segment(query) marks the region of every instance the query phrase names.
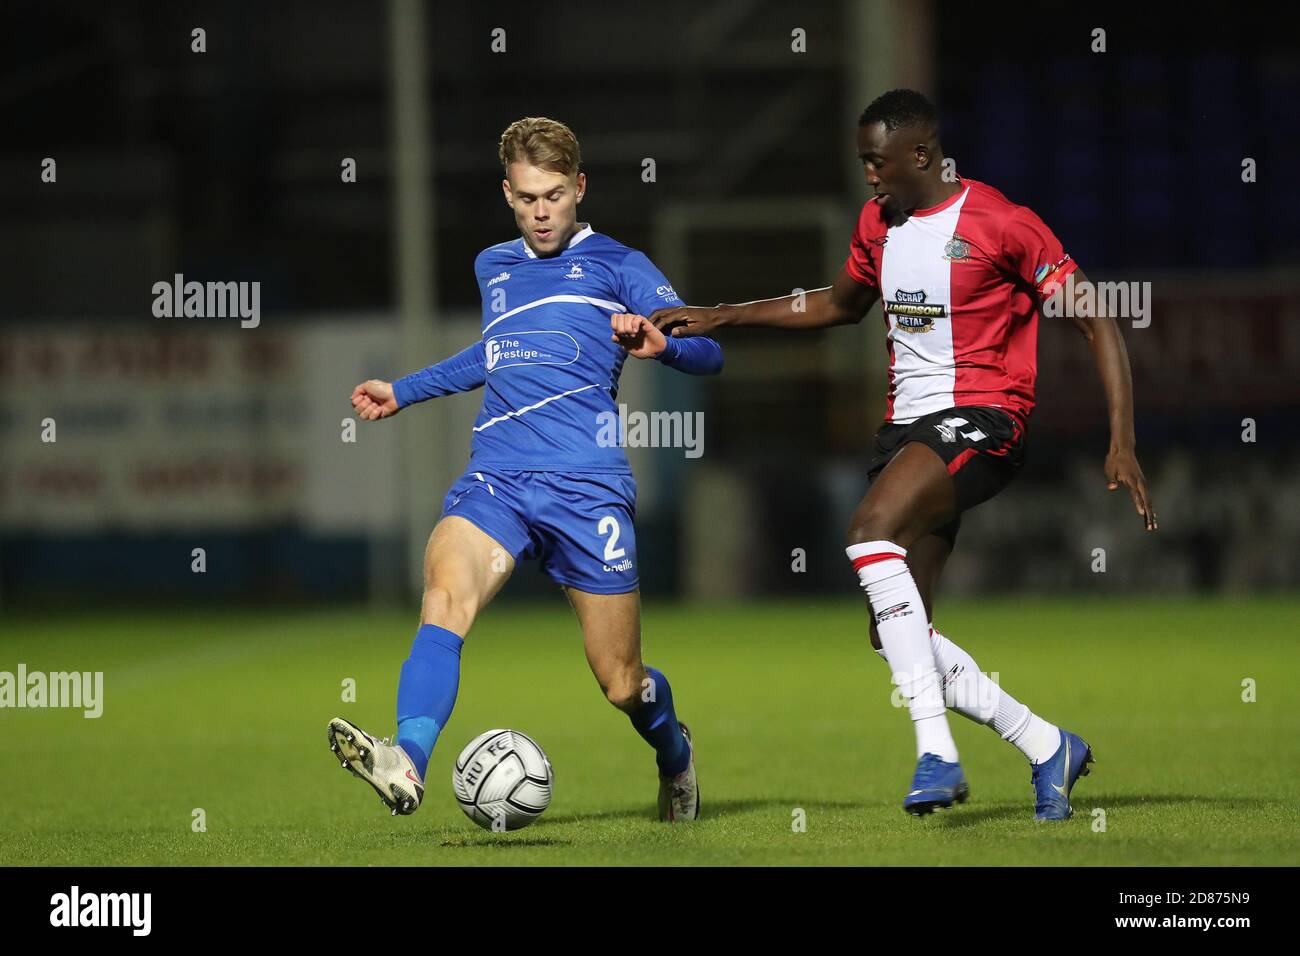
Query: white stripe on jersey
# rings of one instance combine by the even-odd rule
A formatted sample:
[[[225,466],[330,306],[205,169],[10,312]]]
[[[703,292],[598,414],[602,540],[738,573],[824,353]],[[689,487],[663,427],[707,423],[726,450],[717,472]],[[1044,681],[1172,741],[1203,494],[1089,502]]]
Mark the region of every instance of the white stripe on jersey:
[[[618,313],[627,312],[626,307],[619,303],[583,295],[567,294],[561,294],[542,298],[517,307],[499,316],[482,329],[482,334],[486,334],[488,330],[501,321],[522,312],[543,305],[558,302],[570,302],[591,304],[608,310],[612,313]]]
[[[517,417],[547,404],[555,400],[593,388],[599,388],[599,385],[591,384],[550,396],[538,402],[493,418],[473,428],[473,432],[479,432],[495,424],[513,417]]]
[[[924,305],[944,305],[945,316],[934,320],[930,331],[911,331],[899,327],[897,314],[887,314],[889,339],[893,345],[894,400],[892,422],[907,425],[927,414],[953,406],[956,371],[952,339],[953,311],[951,292],[951,263],[945,256],[945,246],[954,234],[958,218],[969,192],[968,188],[951,206],[933,215],[910,218],[900,226],[889,228],[881,262],[881,294],[886,303],[898,300],[901,294],[925,292]]]

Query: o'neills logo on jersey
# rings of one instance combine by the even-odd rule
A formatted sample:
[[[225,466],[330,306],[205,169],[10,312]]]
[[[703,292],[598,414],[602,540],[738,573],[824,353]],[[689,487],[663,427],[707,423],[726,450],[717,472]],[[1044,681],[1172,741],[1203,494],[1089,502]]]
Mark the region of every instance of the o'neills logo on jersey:
[[[927,296],[925,290],[909,291],[898,289],[895,293],[895,299],[885,301],[885,312],[895,317],[896,328],[911,333],[919,333],[932,331],[934,319],[946,317],[946,307],[941,304],[930,304],[926,302]]]

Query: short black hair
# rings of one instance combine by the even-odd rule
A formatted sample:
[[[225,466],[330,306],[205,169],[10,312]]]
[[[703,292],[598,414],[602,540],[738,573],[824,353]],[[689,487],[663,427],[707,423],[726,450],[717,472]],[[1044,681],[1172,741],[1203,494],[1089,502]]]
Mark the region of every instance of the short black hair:
[[[932,126],[937,129],[939,119],[937,110],[933,103],[920,92],[909,89],[893,89],[879,96],[864,109],[859,118],[859,128],[881,122],[889,133],[903,127],[914,126],[923,127]]]

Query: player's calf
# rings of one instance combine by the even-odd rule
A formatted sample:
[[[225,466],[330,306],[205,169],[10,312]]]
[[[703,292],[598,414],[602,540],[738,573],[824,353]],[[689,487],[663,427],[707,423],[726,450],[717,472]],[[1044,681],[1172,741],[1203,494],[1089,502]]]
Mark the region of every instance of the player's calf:
[[[665,676],[655,668],[646,667],[647,681],[629,717],[635,729],[654,748],[659,772],[659,818],[669,823],[696,819],[699,814],[699,790],[695,769],[694,754],[689,733],[676,717],[671,688]]]
[[[947,723],[940,678],[929,639],[929,629],[921,596],[905,562],[906,551],[891,540],[878,540],[851,545],[846,551],[866,594],[894,681],[906,702],[916,736],[918,755],[932,753],[948,762],[957,762],[958,754]]]

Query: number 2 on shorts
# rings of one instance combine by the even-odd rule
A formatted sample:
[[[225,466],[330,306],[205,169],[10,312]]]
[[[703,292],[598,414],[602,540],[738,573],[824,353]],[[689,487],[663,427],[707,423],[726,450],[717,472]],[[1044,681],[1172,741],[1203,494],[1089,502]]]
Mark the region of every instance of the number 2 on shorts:
[[[620,525],[615,517],[607,515],[601,518],[598,524],[598,535],[603,536],[610,535],[605,543],[604,558],[605,562],[612,562],[625,556],[626,550],[617,546],[620,535]]]

